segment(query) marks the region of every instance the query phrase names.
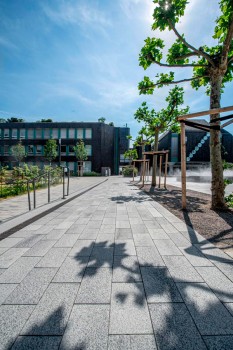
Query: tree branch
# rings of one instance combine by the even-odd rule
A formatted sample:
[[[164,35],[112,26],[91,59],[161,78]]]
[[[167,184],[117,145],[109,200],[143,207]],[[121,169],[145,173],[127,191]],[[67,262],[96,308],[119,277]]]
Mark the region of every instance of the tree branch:
[[[188,53],[184,55],[179,56],[174,58],[176,60],[184,59],[192,56],[198,56],[198,54],[194,52],[189,52],[191,53]]]
[[[182,67],[180,68],[185,67],[208,67],[208,65],[204,64],[175,64],[173,65],[161,63],[158,61],[154,61],[156,60],[152,61],[160,66],[167,67]]]
[[[214,63],[208,54],[204,53],[204,52],[197,49],[188,43],[179,33],[176,29],[175,27],[169,19],[167,21],[171,28],[179,39],[183,42],[184,45],[192,50],[198,54],[198,56],[202,56],[203,57],[213,66],[214,66]]]
[[[233,56],[229,58],[228,63],[228,64],[233,61]]]
[[[223,44],[222,56],[223,62],[221,63],[227,62],[228,55],[231,43],[233,36],[233,13],[231,17],[231,22],[226,36],[225,40]]]

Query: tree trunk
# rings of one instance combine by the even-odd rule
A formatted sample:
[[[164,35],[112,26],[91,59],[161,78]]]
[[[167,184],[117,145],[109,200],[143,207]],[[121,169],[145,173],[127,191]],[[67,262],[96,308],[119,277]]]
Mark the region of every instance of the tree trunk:
[[[156,179],[157,163],[157,156],[153,156],[153,161],[152,178],[152,186],[156,186]],[[154,146],[154,151],[158,151],[158,144],[159,134],[159,130],[157,129],[155,129],[155,133]]]
[[[212,177],[211,187],[212,197],[212,209],[217,209],[221,208],[221,209],[225,208],[224,191],[223,168],[222,164],[221,149],[221,132],[218,130],[210,129],[210,158]],[[222,76],[212,77],[211,82],[210,109],[220,108],[221,88],[222,80]],[[220,121],[212,122],[212,120],[219,117],[219,114],[210,115],[210,121],[211,125],[220,125]]]

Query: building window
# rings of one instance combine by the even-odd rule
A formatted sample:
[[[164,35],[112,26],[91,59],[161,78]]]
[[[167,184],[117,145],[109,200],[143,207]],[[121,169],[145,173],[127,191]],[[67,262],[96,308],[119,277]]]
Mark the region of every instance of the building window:
[[[17,139],[18,138],[18,134],[17,129],[12,129],[12,139]]]
[[[87,154],[88,156],[92,156],[92,146],[90,145],[85,145],[85,150],[86,148]]]
[[[85,130],[85,138],[87,139],[91,139],[92,137],[92,130],[93,129],[89,128]]]
[[[42,145],[36,145],[36,154],[41,155],[42,153]]]
[[[58,129],[53,128],[52,131],[52,138],[54,139],[58,139]]]
[[[75,129],[74,128],[70,128],[69,131],[69,137],[70,139],[74,139],[75,137]]]
[[[9,129],[4,129],[4,139],[9,139]]]
[[[50,129],[46,128],[45,130],[44,128],[44,139],[50,139]]]
[[[79,139],[83,139],[83,129],[78,128],[77,131],[77,138]]]
[[[28,131],[28,139],[34,139],[34,129],[29,128]]]
[[[25,139],[25,129],[20,129],[20,139]]]
[[[28,155],[33,155],[34,153],[34,146],[32,145],[28,145]]]
[[[4,155],[9,155],[10,149],[9,145],[4,145]]]
[[[69,155],[74,155],[74,146],[72,145],[67,146],[69,147]]]
[[[61,128],[61,139],[66,139],[67,138],[66,129],[67,128]]]
[[[72,162],[69,162],[69,166],[68,164],[70,171],[74,171],[74,164],[76,163]]]
[[[61,155],[66,155],[66,145],[61,145]]]
[[[84,172],[91,172],[92,164],[92,162],[90,161],[85,161],[84,164]]]
[[[41,139],[42,137],[42,129],[41,128],[37,128],[36,130],[35,128],[36,134],[36,139]]]

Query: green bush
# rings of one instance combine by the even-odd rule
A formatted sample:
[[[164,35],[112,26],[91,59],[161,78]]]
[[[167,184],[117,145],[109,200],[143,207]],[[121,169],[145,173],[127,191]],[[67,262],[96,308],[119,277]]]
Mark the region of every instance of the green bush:
[[[93,171],[89,172],[85,172],[84,171],[83,176],[101,176],[101,174]]]
[[[230,208],[233,208],[233,194],[231,194],[227,196],[226,195],[225,200],[227,204]]]
[[[137,176],[138,170],[135,166],[134,168],[131,166],[126,166],[128,167],[124,167],[122,171],[123,176],[128,177],[132,177],[133,175],[134,172],[134,176]]]

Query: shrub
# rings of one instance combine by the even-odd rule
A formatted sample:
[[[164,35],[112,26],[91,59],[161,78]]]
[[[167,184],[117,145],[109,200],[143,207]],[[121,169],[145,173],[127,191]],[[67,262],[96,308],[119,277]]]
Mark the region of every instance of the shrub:
[[[231,194],[225,197],[226,204],[230,207],[233,208],[233,194]]]
[[[135,177],[136,176],[138,172],[138,170],[135,166],[134,168],[131,166],[126,166],[128,167],[124,167],[122,171],[123,176],[127,177],[128,175],[129,177],[133,176],[133,172]]]
[[[93,171],[89,172],[85,172],[84,171],[83,176],[101,176],[101,174]]]

